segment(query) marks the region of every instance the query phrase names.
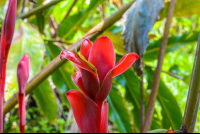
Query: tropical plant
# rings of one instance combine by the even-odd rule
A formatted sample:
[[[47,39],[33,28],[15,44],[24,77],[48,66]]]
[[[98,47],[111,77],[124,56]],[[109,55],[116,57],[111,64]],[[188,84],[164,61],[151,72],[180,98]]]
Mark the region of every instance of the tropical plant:
[[[80,132],[119,132],[123,133],[144,132],[200,132],[199,96],[200,82],[200,50],[199,43],[200,17],[200,0],[85,0],[55,0],[51,1],[47,0],[0,0],[0,20],[1,40],[0,55],[0,132],[53,132],[57,133]],[[135,61],[139,55],[139,60]]]

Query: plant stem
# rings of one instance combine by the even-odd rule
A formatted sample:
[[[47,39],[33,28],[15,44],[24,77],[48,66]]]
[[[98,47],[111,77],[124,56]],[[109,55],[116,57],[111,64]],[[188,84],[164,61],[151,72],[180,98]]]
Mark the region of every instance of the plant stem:
[[[161,72],[165,73],[177,79],[183,80],[184,78],[184,77],[173,73],[161,70]],[[152,68],[157,68],[146,64],[144,65]]]
[[[192,124],[190,128],[190,131],[193,132],[194,132],[194,131],[196,120],[197,115],[199,107],[200,97],[200,92],[199,94],[198,101],[196,105],[194,117],[196,118],[193,118]]]
[[[200,35],[199,33],[199,38],[198,40],[196,54],[194,62],[193,70],[190,85],[186,106],[186,107],[183,120],[183,124],[185,124],[187,128],[188,132],[192,133],[193,132],[193,128],[195,124],[194,120],[196,120],[195,108],[196,109],[199,109],[197,108],[196,108],[199,100],[199,96],[200,82]]]
[[[140,133],[142,131],[142,127],[144,122],[144,99],[143,101],[144,96],[143,98],[144,92],[144,90],[143,83],[144,85],[143,81],[144,69],[144,65],[143,60],[144,56],[142,55],[140,59],[141,59],[141,62],[140,63],[142,72],[140,76],[140,86],[141,84],[140,89],[140,106],[141,104],[140,108],[141,106],[140,111]]]
[[[52,6],[57,4],[58,3],[62,1],[63,0],[52,0],[54,1],[47,3],[49,4],[39,6],[28,12],[20,15],[19,14],[18,18],[23,18],[21,19],[27,18],[42,11]]]
[[[62,43],[68,45],[70,45],[74,43],[64,41],[60,39],[60,40],[52,38],[53,39],[44,39],[44,41],[53,42],[57,42]]]
[[[3,112],[4,98],[5,83],[6,73],[6,64],[7,56],[6,59],[2,59],[2,62],[4,60],[6,61],[1,63],[1,67],[0,68],[1,68],[0,72],[1,70],[0,75],[0,98],[1,96],[0,101],[0,133],[3,133],[3,119],[4,121],[3,116]]]
[[[149,131],[151,126],[154,111],[154,107],[156,100],[158,92],[158,89],[160,81],[160,76],[162,68],[163,61],[166,50],[168,39],[169,33],[169,29],[171,24],[172,16],[173,18],[173,13],[176,1],[177,0],[171,0],[170,5],[168,12],[168,14],[165,26],[164,34],[162,40],[160,49],[158,58],[158,62],[152,86],[152,90],[151,93],[147,110],[146,117],[142,130],[143,133]]]
[[[44,68],[32,79],[28,82],[26,89],[26,94],[28,94],[30,93],[50,75],[54,72],[66,62],[68,60],[60,60],[60,56],[57,56],[51,63]],[[100,34],[101,32],[105,30],[111,26],[117,21],[121,18],[124,13],[135,1],[136,0],[134,0],[129,3],[125,5],[115,13],[113,15],[101,22],[89,31],[84,37],[90,39],[94,38]],[[4,108],[4,115],[12,109],[17,103],[17,94],[15,94],[5,103]],[[68,50],[73,51],[80,47],[81,44],[83,40],[81,39],[75,43],[73,45],[72,44]]]

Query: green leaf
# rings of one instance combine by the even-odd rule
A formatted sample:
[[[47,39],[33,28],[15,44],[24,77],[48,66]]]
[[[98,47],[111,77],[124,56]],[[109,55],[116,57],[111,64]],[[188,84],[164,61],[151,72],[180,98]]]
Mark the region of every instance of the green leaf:
[[[54,9],[53,10],[52,14],[58,24],[63,20],[72,4],[73,4],[74,0],[65,0],[63,1],[62,1],[55,5]],[[73,10],[72,10],[70,14],[73,13]],[[78,4],[76,4],[74,8],[76,8],[76,5]],[[78,0],[77,2],[79,2]]]
[[[134,105],[134,110],[133,108],[132,113],[134,117],[134,123],[135,125],[139,130],[140,126],[140,82],[137,76],[133,70],[133,68],[128,69],[126,72],[125,71],[122,75],[126,82],[126,99]]]
[[[55,96],[49,84],[48,80],[46,80],[43,82],[34,90],[34,98],[35,98],[40,110],[43,114],[48,120],[51,124],[57,124],[57,105]]]
[[[38,13],[36,14],[37,24],[39,28],[40,33],[43,34],[44,32],[45,20],[43,12]]]
[[[171,126],[173,129],[174,130],[179,130],[181,126],[182,122],[182,114],[179,106],[176,99],[167,87],[161,79],[160,81],[159,89],[158,93],[158,97],[157,98],[162,108],[162,117],[163,115],[162,125],[164,129],[169,129]],[[153,80],[154,75],[154,71],[149,67],[145,67],[145,70],[148,76],[149,89],[150,87],[151,89]]]
[[[146,132],[149,133],[164,133],[168,130],[164,129],[155,129],[157,130],[153,130]]]
[[[131,123],[131,115],[129,114],[127,106],[125,101],[122,97],[118,91],[118,89],[114,86],[113,86],[111,91],[107,99],[108,99],[109,107],[109,114],[110,112],[109,116],[110,120],[114,122],[121,133],[133,133],[133,125]]]
[[[183,79],[184,82],[188,85],[190,85],[191,75],[185,75]]]
[[[121,75],[117,76],[115,79],[122,87],[126,89],[126,95],[125,93],[126,100],[128,100],[134,107],[131,112],[132,112],[133,117],[134,121],[134,125],[136,126],[137,130],[140,130],[140,83],[139,79],[133,70],[133,68],[131,67]],[[151,124],[151,129],[156,129],[161,127],[161,121],[155,109],[154,114],[155,116],[153,117],[152,126]],[[121,57],[117,56],[117,60],[121,59],[119,58]],[[147,105],[145,105],[145,109],[147,109]]]
[[[71,16],[66,19],[60,26],[58,30],[58,34],[60,38],[67,40],[71,40],[74,36],[77,31],[76,27],[81,26],[84,21],[88,16],[88,15],[94,8],[95,10],[97,6],[103,2],[105,1],[103,0],[92,0],[87,10],[83,10],[81,11],[77,14]]]
[[[167,46],[167,50],[166,53],[172,52],[190,43],[196,42],[198,39],[199,32],[194,32],[196,33],[190,32],[192,33],[188,33],[181,35],[183,36],[173,36],[169,37]],[[144,55],[144,60],[146,61],[150,61],[154,60],[158,58],[158,55],[160,47],[161,41],[163,39],[158,39],[160,40],[157,40],[151,43],[150,44],[147,48],[147,50],[145,54]]]
[[[41,64],[43,63],[43,60],[45,49],[43,45],[44,43],[39,32],[34,28],[28,24],[23,22],[22,20],[17,20],[16,24],[15,31],[11,47],[9,52],[7,64],[7,78],[6,80],[9,84],[8,89],[9,95],[11,95],[16,92],[17,92],[18,87],[17,80],[17,73],[16,75],[17,70],[17,66],[21,58],[25,53],[29,55],[30,59],[30,71],[29,80],[33,78],[38,72],[39,74]]]
[[[173,16],[180,17],[188,17],[193,15],[196,14],[200,13],[199,7],[200,5],[200,1],[198,0],[177,0],[174,11]],[[165,7],[163,11],[162,11],[160,15],[161,19],[162,19],[167,16],[169,7],[169,3],[168,1],[165,5]]]
[[[1,0],[0,2],[0,6],[4,6],[6,2],[6,0]]]
[[[171,72],[175,74],[178,74],[179,70],[179,66],[175,64],[168,70]]]
[[[70,63],[72,62],[68,61],[66,63],[52,74],[52,78],[53,82],[58,89],[59,89],[62,94],[64,102],[66,102],[66,104],[70,107],[68,100],[67,100],[65,95],[67,92],[68,91],[72,89],[77,89],[78,91],[78,89],[74,83],[73,82],[71,78],[72,74],[73,76],[74,70],[74,66]],[[60,48],[55,45],[51,43],[46,43],[46,46],[48,54],[51,58],[53,60],[56,56],[60,54],[61,50]]]

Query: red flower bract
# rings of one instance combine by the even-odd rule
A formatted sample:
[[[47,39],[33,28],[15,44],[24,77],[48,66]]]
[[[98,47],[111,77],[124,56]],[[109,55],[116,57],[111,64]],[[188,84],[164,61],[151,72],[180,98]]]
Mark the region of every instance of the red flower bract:
[[[108,104],[104,101],[110,92],[112,85],[112,78],[122,73],[128,69],[139,57],[137,54],[133,53],[126,54],[115,66],[115,59],[116,55],[115,54],[113,45],[111,41],[108,37],[101,37],[96,40],[93,45],[88,39],[84,40],[81,46],[80,55],[74,53],[67,50],[63,50],[60,55],[61,59],[65,58],[73,62],[77,67],[78,71],[73,74],[72,79],[77,86],[84,94],[77,91],[72,90],[67,93],[67,97],[72,107],[73,112],[76,120],[81,132],[107,132],[108,127],[104,124],[107,124]]]
[[[8,8],[5,19],[2,26],[1,36],[0,53],[0,133],[3,133],[3,111],[4,95],[4,91],[6,75],[6,66],[8,54],[11,43],[13,36],[15,27],[16,15],[17,4],[17,0],[10,0],[9,3]]]

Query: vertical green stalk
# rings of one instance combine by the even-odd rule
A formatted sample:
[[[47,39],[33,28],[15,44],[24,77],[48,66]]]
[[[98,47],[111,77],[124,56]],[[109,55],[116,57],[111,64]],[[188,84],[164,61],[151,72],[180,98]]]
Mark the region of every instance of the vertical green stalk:
[[[186,107],[183,120],[183,123],[186,125],[188,132],[192,133],[193,131],[193,127],[195,124],[196,123],[192,120],[196,120],[196,117],[195,110],[198,105],[197,105],[199,100],[199,96],[200,82],[200,35],[199,33],[199,37],[197,45],[196,53],[194,63],[192,75],[190,85],[187,101]]]

